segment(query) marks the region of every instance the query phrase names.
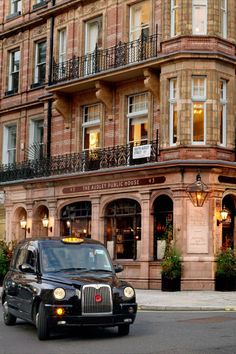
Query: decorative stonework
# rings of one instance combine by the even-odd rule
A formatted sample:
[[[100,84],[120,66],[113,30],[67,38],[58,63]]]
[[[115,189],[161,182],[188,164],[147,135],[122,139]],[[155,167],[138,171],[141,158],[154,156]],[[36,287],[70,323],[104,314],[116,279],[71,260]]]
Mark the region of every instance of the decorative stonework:
[[[113,108],[113,92],[111,88],[106,84],[103,83],[99,81],[95,84],[96,89],[97,89],[96,93],[96,97],[105,105],[107,110],[108,115],[112,120]]]
[[[71,123],[71,119],[72,111],[71,102],[70,98],[66,95],[61,94],[57,94],[55,98],[54,105],[55,109],[63,116],[65,125],[66,128],[70,128]]]
[[[47,32],[47,26],[48,25],[44,24],[40,26],[38,26],[38,27],[34,29],[33,33],[33,37],[43,34]]]
[[[153,72],[149,69],[145,69],[144,72],[145,79],[144,80],[144,84],[147,89],[157,98],[158,104],[160,103],[160,78]]]

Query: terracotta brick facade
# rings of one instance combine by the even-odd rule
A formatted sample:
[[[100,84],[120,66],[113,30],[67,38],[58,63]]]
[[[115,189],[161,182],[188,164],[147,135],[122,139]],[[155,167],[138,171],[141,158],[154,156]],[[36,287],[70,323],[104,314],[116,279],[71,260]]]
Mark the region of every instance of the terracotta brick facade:
[[[215,255],[227,237],[236,248],[235,138],[235,96],[236,30],[235,25],[236,5],[234,0],[227,0],[226,37],[222,33],[222,18],[221,0],[206,0],[206,33],[193,36],[194,1],[179,0],[176,18],[177,35],[172,36],[173,18],[171,1],[151,0],[140,1],[126,0],[72,0],[40,1],[24,0],[20,11],[12,12],[9,1],[0,4],[0,143],[0,160],[3,164],[0,173],[0,237],[9,241],[36,235],[61,235],[66,231],[66,219],[69,208],[80,207],[86,202],[92,206],[87,218],[78,217],[70,231],[87,235],[105,242],[115,261],[120,261],[125,267],[123,275],[137,287],[160,289],[160,260],[156,257],[158,235],[157,228],[162,208],[158,203],[159,197],[163,195],[166,205],[170,202],[172,209],[164,210],[173,225],[173,238],[182,253],[183,264],[182,289],[214,289]],[[85,118],[84,108],[99,104],[100,115],[95,123],[99,125],[99,150],[85,150],[85,135],[95,127]],[[186,192],[187,187],[195,181],[198,170],[209,191],[205,204],[199,208],[193,206]],[[133,160],[132,129],[136,129],[137,134],[146,129],[147,134],[142,143],[151,146],[155,159],[148,158]],[[135,217],[126,218],[119,233],[119,217],[111,218],[109,211],[114,202],[125,208],[125,201],[135,209]],[[194,121],[194,107],[204,107],[204,141],[193,142],[198,120]],[[228,223],[217,226],[216,221],[224,204],[229,208],[230,217]],[[136,115],[130,102],[141,99],[143,93],[147,94],[147,104]],[[66,35],[65,61],[59,63],[60,45],[60,32],[64,28]],[[194,77],[203,82],[205,95],[194,98]],[[28,157],[35,143],[37,149],[43,147],[43,157],[31,168],[36,157]],[[118,249],[120,232],[124,249],[130,241],[134,250],[120,255]],[[16,144],[12,146],[9,135],[11,126],[16,127]],[[7,159],[12,147],[15,151],[15,160],[11,165]],[[27,220],[27,230],[21,230],[19,220],[24,216]],[[50,228],[44,230],[41,219],[48,215]],[[176,78],[175,98],[171,100],[171,83]],[[92,53],[86,52],[97,34],[96,45]],[[33,129],[42,132],[40,146]],[[137,240],[128,240],[128,229],[132,231]],[[132,42],[133,28],[141,34]],[[46,41],[46,52],[40,52],[40,45]],[[171,116],[174,102],[176,105],[176,116]],[[171,143],[171,134],[176,134],[176,143]],[[139,13],[133,23],[134,9]],[[43,75],[43,82],[38,82],[38,75]],[[156,182],[157,177],[164,178],[164,182]],[[19,66],[17,70],[17,53],[19,52]],[[29,170],[24,170],[28,160]],[[140,15],[140,29],[137,24]]]

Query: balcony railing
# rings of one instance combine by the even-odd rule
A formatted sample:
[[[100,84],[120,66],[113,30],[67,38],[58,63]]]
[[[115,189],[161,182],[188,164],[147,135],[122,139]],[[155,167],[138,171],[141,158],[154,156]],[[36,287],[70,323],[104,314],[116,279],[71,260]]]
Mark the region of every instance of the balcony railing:
[[[149,59],[157,57],[158,47],[158,33],[150,36],[141,35],[140,39],[131,42],[123,43],[121,42],[115,46],[105,49],[101,49],[95,48],[94,52],[80,57],[74,57],[67,61],[58,64],[54,63],[53,68],[53,75],[52,84],[65,81],[82,78],[91,75],[109,70],[114,69],[143,61]]]
[[[63,175],[66,174],[81,173],[85,173],[88,171],[92,171],[124,166],[132,166],[154,162],[158,161],[159,150],[158,145],[158,140],[154,140],[145,145],[135,144],[130,144],[85,151],[81,153],[68,154],[49,157],[41,157],[40,159],[28,160],[30,159],[17,163],[0,165],[0,184],[5,182],[14,181],[37,178]],[[142,146],[141,151],[134,151],[138,146]]]

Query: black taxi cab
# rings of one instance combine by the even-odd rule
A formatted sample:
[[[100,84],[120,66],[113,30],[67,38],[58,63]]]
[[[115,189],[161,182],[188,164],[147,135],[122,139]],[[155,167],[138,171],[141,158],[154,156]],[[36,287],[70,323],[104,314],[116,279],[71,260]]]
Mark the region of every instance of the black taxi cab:
[[[22,240],[15,248],[9,271],[6,275],[3,283],[2,300],[4,323],[9,326],[15,324],[18,318],[34,323],[37,329],[38,339],[43,340],[48,339],[53,329],[63,326],[94,326],[113,327],[118,326],[118,335],[128,335],[130,326],[136,318],[137,306],[134,288],[128,283],[119,279],[116,274],[123,269],[121,265],[113,265],[108,252],[104,245],[97,241],[90,239],[85,239],[74,237],[54,238],[39,238]]]

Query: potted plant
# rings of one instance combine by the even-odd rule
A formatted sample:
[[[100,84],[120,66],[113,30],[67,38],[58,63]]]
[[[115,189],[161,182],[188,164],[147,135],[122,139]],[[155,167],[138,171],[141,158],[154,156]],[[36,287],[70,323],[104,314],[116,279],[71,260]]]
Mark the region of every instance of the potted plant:
[[[170,244],[167,251],[166,251],[164,259],[161,265],[161,270],[162,281],[161,290],[164,291],[180,291],[181,289],[181,278],[182,270],[181,257],[180,253],[175,246],[174,246]]]
[[[229,246],[227,242],[226,243],[221,249],[216,258],[216,262],[215,285],[215,290],[218,291],[236,291],[236,256],[233,249]]]

